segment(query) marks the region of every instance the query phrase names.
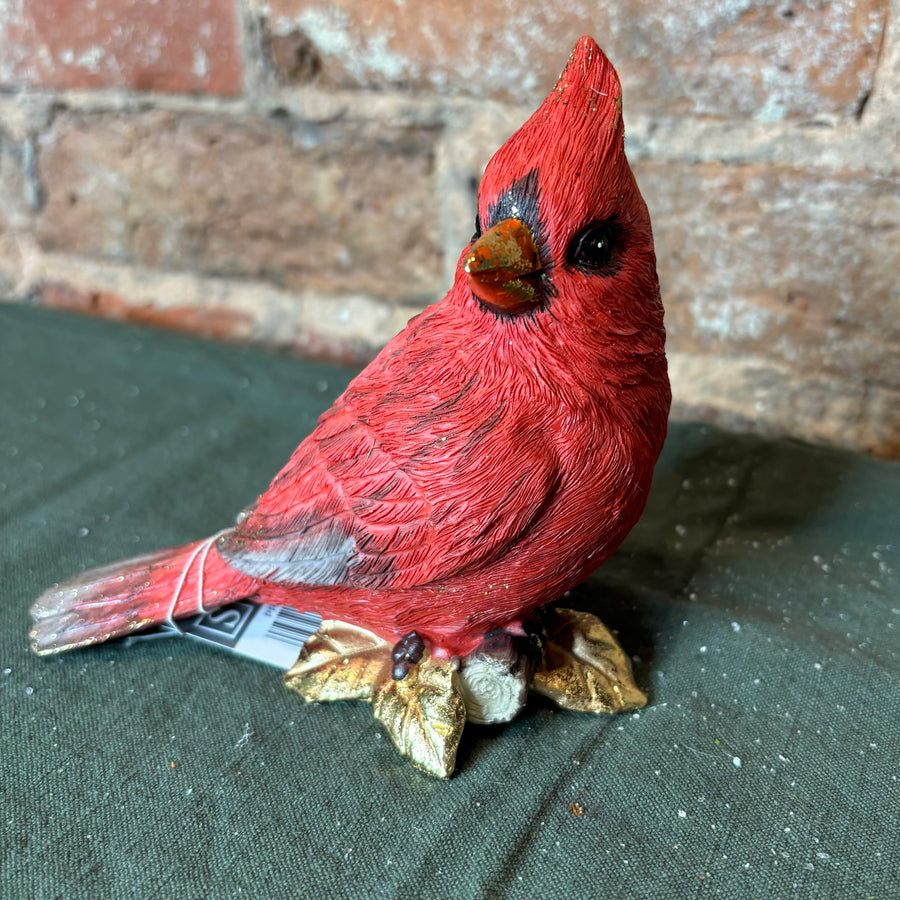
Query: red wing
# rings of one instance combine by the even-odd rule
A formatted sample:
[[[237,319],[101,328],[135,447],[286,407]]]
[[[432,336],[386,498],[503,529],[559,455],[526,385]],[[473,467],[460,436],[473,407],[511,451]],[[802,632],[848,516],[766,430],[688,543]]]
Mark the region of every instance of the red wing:
[[[469,404],[457,404],[437,415],[433,398],[426,397],[417,414],[410,397],[393,396],[383,399],[374,426],[362,421],[350,404],[337,406],[323,416],[316,431],[300,445],[285,468],[225,542],[221,552],[235,568],[249,575],[283,583],[398,588],[438,582],[491,561],[520,539],[551,502],[557,487],[556,457],[534,429],[523,430],[520,416],[505,416],[502,406],[482,415]]]

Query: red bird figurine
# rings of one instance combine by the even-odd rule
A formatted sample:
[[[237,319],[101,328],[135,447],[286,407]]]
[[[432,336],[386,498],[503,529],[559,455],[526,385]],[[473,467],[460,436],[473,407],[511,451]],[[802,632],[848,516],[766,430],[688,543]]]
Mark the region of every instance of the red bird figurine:
[[[664,350],[665,335],[649,215],[625,156],[620,86],[616,73],[593,39],[581,38],[555,88],[535,113],[491,158],[480,185],[474,236],[460,256],[453,285],[443,300],[416,316],[348,386],[255,504],[239,515],[235,526],[207,540],[90,570],[46,591],[33,605],[32,647],[39,655],[84,646],[245,598],[299,608],[364,627],[396,645],[394,677],[400,680],[428,645],[432,657],[465,656],[494,628],[516,633],[532,613],[583,580],[616,549],[644,509],[654,467],[666,434],[670,394]]]

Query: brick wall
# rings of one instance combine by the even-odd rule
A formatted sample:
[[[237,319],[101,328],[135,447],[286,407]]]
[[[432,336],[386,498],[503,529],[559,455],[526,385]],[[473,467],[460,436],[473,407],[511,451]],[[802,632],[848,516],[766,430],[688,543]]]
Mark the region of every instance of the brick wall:
[[[0,4],[0,295],[9,302],[33,302],[360,362],[370,357],[418,309],[442,295],[472,222],[474,185],[488,156],[546,94],[579,34],[592,33],[613,59],[623,80],[629,153],[653,216],[668,328],[676,414],[900,455],[900,0],[858,0],[852,3],[745,0],[582,2],[543,4],[383,0],[93,0]]]

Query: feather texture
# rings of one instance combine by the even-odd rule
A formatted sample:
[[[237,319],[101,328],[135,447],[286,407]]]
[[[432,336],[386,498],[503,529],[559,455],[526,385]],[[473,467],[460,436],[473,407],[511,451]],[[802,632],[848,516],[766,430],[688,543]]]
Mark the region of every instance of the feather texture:
[[[389,640],[416,629],[438,653],[463,654],[478,644],[484,632],[516,622],[573,586],[606,559],[633,526],[643,508],[665,434],[670,398],[664,351],[665,336],[649,216],[625,157],[619,81],[610,63],[590,38],[582,38],[546,101],[490,160],[479,188],[477,240],[464,249],[448,296],[415,318],[348,386],[260,497],[198,562],[180,549],[133,565],[139,576],[125,575],[131,594],[116,593],[91,634],[92,602],[41,600],[35,611],[42,621],[40,653],[88,642],[170,615],[171,582],[162,589],[153,574],[187,564],[186,590],[209,570],[202,602],[207,605],[238,595],[315,610],[326,617],[358,624]],[[77,642],[62,628],[77,606],[79,618]],[[93,573],[89,596],[104,596],[104,573]],[[127,562],[112,570],[116,577],[129,571]]]

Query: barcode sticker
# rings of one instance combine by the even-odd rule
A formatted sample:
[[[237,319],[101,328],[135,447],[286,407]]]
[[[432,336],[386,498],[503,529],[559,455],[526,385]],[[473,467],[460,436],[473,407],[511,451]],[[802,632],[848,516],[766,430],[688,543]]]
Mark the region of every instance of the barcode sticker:
[[[126,646],[138,641],[166,637],[180,634],[227,649],[244,656],[285,669],[292,667],[307,639],[318,630],[322,618],[314,613],[298,611],[291,607],[252,603],[248,601],[239,601],[207,613],[179,620],[177,629],[167,625],[125,639]]]

